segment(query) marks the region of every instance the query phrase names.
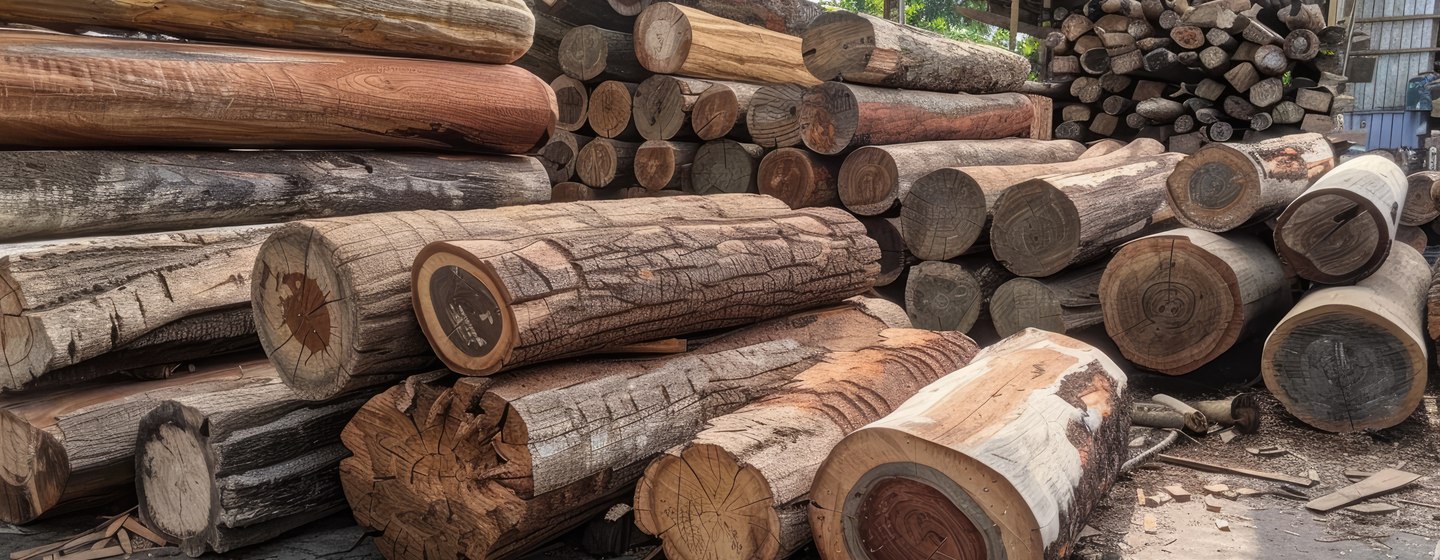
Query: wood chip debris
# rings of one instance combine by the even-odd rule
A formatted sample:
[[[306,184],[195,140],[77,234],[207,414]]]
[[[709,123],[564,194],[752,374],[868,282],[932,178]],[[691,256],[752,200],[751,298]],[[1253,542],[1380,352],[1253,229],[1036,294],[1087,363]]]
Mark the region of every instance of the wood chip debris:
[[[101,525],[92,530],[67,540],[15,552],[9,554],[9,560],[102,560],[127,556],[137,552],[167,546],[166,539],[147,527],[135,515],[132,509],[107,520]]]
[[[1177,502],[1183,503],[1190,501],[1191,494],[1180,485],[1170,485],[1163,487],[1163,490]]]

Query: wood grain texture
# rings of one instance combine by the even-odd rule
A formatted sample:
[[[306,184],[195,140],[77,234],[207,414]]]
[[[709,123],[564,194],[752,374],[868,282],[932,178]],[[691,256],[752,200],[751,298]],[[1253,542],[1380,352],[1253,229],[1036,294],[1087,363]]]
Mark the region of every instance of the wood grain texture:
[[[534,156],[545,170],[552,185],[570,181],[575,178],[575,169],[580,151],[593,137],[557,130],[551,136],[547,144],[538,151]]]
[[[727,137],[748,140],[750,136],[746,128],[746,118],[754,95],[763,86],[733,82],[719,82],[700,94],[696,99],[690,114],[694,133],[702,140],[713,140]]]
[[[691,179],[686,192],[702,195],[729,193],[758,193],[758,169],[764,155],[764,149],[757,145],[722,139],[704,143],[697,149],[691,169]]]
[[[786,147],[772,151],[763,158],[758,169],[757,189],[759,193],[780,199],[792,208],[823,206],[838,206],[840,202],[837,189],[837,180],[842,162],[841,158],[823,156],[803,149]]]
[[[638,148],[634,160],[634,173],[639,184],[652,192],[666,189],[685,189],[690,184],[692,164],[701,145],[693,143],[658,141],[651,140],[644,143]]]
[[[819,5],[808,0],[753,0],[742,2],[731,0],[678,0],[673,3],[694,8],[727,19],[791,35],[799,36],[823,10]],[[646,7],[655,4],[656,0],[610,0],[610,4],[622,13],[639,14]]]
[[[907,91],[853,85],[837,82],[828,82],[807,90],[800,107],[799,116],[805,146],[820,154],[836,155],[858,146],[895,144],[928,141],[989,139],[1030,136],[1033,123],[1043,118],[1049,130],[1049,114],[1024,94],[1010,93],[970,95]]]
[[[589,90],[584,83],[568,76],[563,75],[552,79],[549,85],[557,102],[556,121],[555,128],[562,131],[573,132],[588,130],[586,126],[589,112]]]
[[[1366,155],[1347,161],[1320,177],[1277,218],[1274,235],[1275,247],[1282,260],[1301,277],[1324,284],[1352,284],[1371,274],[1385,262],[1393,244],[1408,189],[1408,182],[1403,170],[1390,159],[1376,155]]]
[[[520,58],[512,64],[529,71],[547,83],[564,74],[559,65],[560,44],[565,34],[575,25],[541,13],[534,13],[535,21],[535,35],[530,49]]]
[[[692,122],[691,114],[703,93],[719,85],[729,85],[734,83],[660,75],[647,78],[634,92],[632,115],[638,132],[647,140],[692,139],[697,137],[696,125],[703,127],[707,125],[707,121]],[[735,87],[746,87],[743,83]]]
[[[1250,144],[1208,144],[1178,164],[1167,181],[1167,200],[1177,219],[1187,226],[1221,233],[1270,218],[1280,213],[1316,179],[1334,167],[1334,156],[1331,146],[1321,135],[1314,133],[1283,136]]]
[[[574,25],[592,25],[615,31],[629,32],[634,28],[635,16],[620,13],[605,2],[590,0],[534,0],[533,4],[536,15],[548,15],[568,22]]]
[[[636,83],[645,79],[650,73],[641,66],[635,56],[633,37],[628,33],[613,31],[592,25],[576,26],[566,33],[559,46],[558,57],[559,65],[566,75],[581,81],[596,81],[611,80]]]
[[[801,55],[801,40],[796,37],[726,19],[697,9],[661,1],[648,7],[637,17],[634,31],[636,56],[645,68],[658,74],[675,74],[692,77],[760,83],[790,83],[812,85],[821,82],[810,74]]]
[[[799,118],[799,108],[808,87],[792,84],[765,85],[757,90],[752,98],[750,107],[746,114],[746,127],[753,143],[769,149],[802,145],[802,130]]]
[[[903,89],[980,94],[1017,91],[1030,73],[1030,65],[1024,57],[997,47],[953,40],[928,31],[902,25],[869,15],[843,11],[831,11],[817,17],[805,32],[803,47],[805,65],[816,78]]]
[[[607,138],[595,138],[586,144],[577,155],[575,168],[576,176],[582,183],[595,188],[620,188],[638,185],[634,175],[634,161],[635,155],[641,144],[637,142],[629,142]]]
[[[639,84],[617,81],[604,81],[593,88],[588,99],[586,121],[592,131],[599,137],[632,141],[641,139],[633,117],[634,96]]]
[[[946,261],[924,261],[910,268],[905,288],[905,310],[915,327],[933,330],[969,332],[985,312],[996,289],[1015,276],[987,255],[977,255]]]
[[[1407,177],[1408,189],[1400,224],[1410,226],[1422,226],[1440,217],[1440,204],[1436,204],[1440,194],[1440,172],[1430,171],[1421,171]]]
[[[1099,285],[1106,263],[1097,264],[1074,268],[1046,278],[1015,278],[997,287],[990,299],[989,312],[998,336],[1007,337],[1030,327],[1061,334],[1101,324],[1104,319],[1100,308]]]

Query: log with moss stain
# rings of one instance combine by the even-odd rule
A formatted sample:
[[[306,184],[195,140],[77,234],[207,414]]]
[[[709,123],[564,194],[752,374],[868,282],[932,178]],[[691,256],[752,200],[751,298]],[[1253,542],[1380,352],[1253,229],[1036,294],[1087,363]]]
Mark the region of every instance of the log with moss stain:
[[[1376,155],[1366,155],[1347,161],[1325,174],[1293,201],[1277,219],[1274,234],[1275,247],[1281,258],[1302,278],[1325,284],[1351,284],[1363,279],[1378,269],[1387,260],[1399,223],[1401,208],[1407,198],[1408,182],[1403,170],[1390,159]]]
[[[1030,71],[1030,64],[1024,57],[997,47],[948,39],[932,32],[902,25],[869,15],[834,10],[818,16],[805,32],[803,47],[805,65],[814,76],[824,80],[838,80],[884,87],[946,92],[983,93],[1013,92],[1020,88]]]
[[[1167,180],[1167,200],[1177,219],[1188,226],[1215,232],[1227,231],[1271,218],[1280,213],[1316,179],[1334,167],[1334,154],[1329,143],[1322,135],[1310,133],[1284,136],[1251,144],[1208,144],[1183,160]]]
[[[661,1],[647,8],[636,19],[634,31],[636,57],[646,69],[657,74],[674,74],[703,78],[761,83],[791,83],[811,85],[821,82],[807,71],[801,52],[800,38],[734,21],[693,8]]]
[[[806,91],[799,114],[805,145],[817,153],[835,155],[855,147],[941,140],[962,140],[1031,137],[1037,122],[1043,121],[1040,127],[1048,131],[1050,127],[1049,104],[1038,104],[1025,94],[1005,93],[985,95],[966,95],[896,90],[829,82]]]
[[[889,211],[906,196],[914,182],[926,174],[944,167],[1049,163],[1072,161],[1085,151],[1083,144],[1068,140],[998,139],[994,140],[963,140],[923,142],[882,146],[867,146],[856,150],[847,156],[842,166],[838,183],[839,196],[848,209],[860,215],[879,215]]]

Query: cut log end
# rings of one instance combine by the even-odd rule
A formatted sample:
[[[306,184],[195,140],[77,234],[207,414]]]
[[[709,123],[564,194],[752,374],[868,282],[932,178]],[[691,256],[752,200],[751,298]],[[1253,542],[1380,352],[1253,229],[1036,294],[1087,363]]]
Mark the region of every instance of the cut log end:
[[[792,208],[815,206],[833,206],[839,202],[836,187],[838,166],[806,150],[794,148],[781,148],[770,153],[762,160],[758,172],[758,193],[778,198]]]
[[[589,97],[587,89],[583,83],[568,76],[559,76],[550,84],[555,94],[557,106],[557,115],[556,128],[569,132],[576,132],[583,128],[587,120]]]
[[[67,454],[54,436],[7,411],[0,409],[0,522],[18,524],[32,521],[56,505],[63,495],[70,470]]]
[[[803,37],[802,54],[806,68],[817,78],[824,81],[843,79],[847,73],[864,73],[876,50],[875,31],[873,24],[864,18],[832,11],[817,18]]]
[[[683,10],[672,4],[663,2],[647,7],[635,21],[635,53],[637,58],[645,68],[658,74],[672,74],[681,69],[689,56],[691,31],[689,19]]]
[[[905,309],[914,327],[928,330],[968,332],[978,319],[983,307],[983,290],[975,276],[960,265],[941,261],[927,261],[911,268],[905,287]]]
[[[354,353],[342,350],[348,348],[357,325],[350,306],[343,304],[354,293],[336,269],[332,251],[326,244],[315,239],[318,234],[308,227],[298,225],[284,228],[271,235],[262,246],[257,256],[251,284],[252,304],[261,345],[285,382],[304,398],[317,400],[331,397],[351,388]]]
[[[1191,156],[1180,162],[1167,181],[1167,196],[1179,219],[1187,225],[1213,232],[1228,231],[1248,223],[1262,204],[1257,198],[1259,191],[1258,178],[1252,170],[1255,166],[1244,154],[1221,145],[1212,144],[1203,147]]]
[[[713,140],[723,138],[731,133],[739,119],[741,107],[735,91],[728,87],[713,87],[708,89],[697,98],[691,112],[691,123],[696,135],[702,140]]]
[[[1058,189],[1041,181],[1028,181],[1007,189],[995,203],[990,238],[991,246],[997,259],[1013,272],[1021,276],[1042,277],[1058,272],[1070,264],[1080,250],[1081,222],[1075,204]]]
[[[596,86],[591,93],[588,103],[587,120],[594,132],[601,137],[612,138],[634,135],[632,112],[634,84],[615,81],[606,81]]]
[[[1270,337],[1278,342],[1272,350],[1267,344],[1264,374],[1288,411],[1315,428],[1332,432],[1350,432],[1391,427],[1409,417],[1422,397],[1426,360],[1410,338],[1397,332],[1399,327],[1384,319],[1356,310],[1346,313],[1328,312],[1323,308],[1311,313],[1289,318]],[[1288,360],[1279,356],[1294,356]]]
[[[666,76],[655,76],[640,83],[633,95],[632,119],[639,134],[647,140],[667,140],[675,137],[683,130],[688,119],[686,95],[679,80]]]
[[[822,154],[832,155],[841,153],[850,146],[859,124],[860,116],[860,105],[851,89],[838,82],[827,82],[806,92],[799,110],[799,121],[805,124],[802,131],[803,141],[808,148]]]
[[[1323,194],[1297,199],[1281,218],[1276,231],[1276,251],[1305,278],[1329,284],[1347,283],[1379,267],[1388,255],[1392,238],[1383,234],[1387,228],[1385,214],[1389,209],[1377,209],[1363,197],[1339,191],[1329,191]]]
[[[795,146],[802,142],[801,129],[798,114],[803,95],[807,88],[793,84],[781,84],[762,87],[753,95],[746,117],[746,127],[754,142],[762,147],[773,148]]]
[[[850,557],[880,560],[903,560],[924,556],[922,549],[932,557],[951,558],[987,558],[988,543],[999,540],[998,535],[989,535],[979,529],[972,516],[977,517],[983,525],[993,527],[993,523],[964,489],[951,480],[927,468],[909,472],[915,467],[890,464],[881,466],[867,473],[845,504],[846,529],[858,537],[850,546]]]
[[[219,489],[212,487],[215,468],[208,450],[207,435],[203,417],[194,410],[174,402],[165,402],[145,417],[140,426],[137,443],[137,492],[141,495],[142,515],[150,527],[174,542],[178,542],[187,555],[194,557],[204,553],[219,510],[215,497]]]
[[[761,559],[776,558],[780,541],[780,521],[773,505],[774,498],[768,483],[758,469],[742,463],[722,447],[711,444],[693,444],[677,455],[665,454],[650,464],[636,491],[636,523],[643,531],[661,538],[667,558]],[[692,464],[704,467],[697,470]]]
[[[901,205],[901,224],[906,243],[917,257],[927,260],[941,260],[955,257],[973,245],[983,233],[989,211],[985,192],[963,169],[943,168],[922,176],[912,186]]]
[[[1031,278],[1015,278],[998,287],[990,300],[991,318],[998,334],[1004,338],[1028,328],[1034,328],[1062,334],[1067,330],[1064,318],[1064,310],[1060,301],[1049,287],[1043,283]]]
[[[452,369],[472,375],[487,375],[500,370],[517,340],[514,315],[500,280],[489,266],[470,257],[472,253],[462,250],[450,250],[451,246],[440,243],[427,246],[416,259],[413,275],[416,312],[423,330],[441,359]]]

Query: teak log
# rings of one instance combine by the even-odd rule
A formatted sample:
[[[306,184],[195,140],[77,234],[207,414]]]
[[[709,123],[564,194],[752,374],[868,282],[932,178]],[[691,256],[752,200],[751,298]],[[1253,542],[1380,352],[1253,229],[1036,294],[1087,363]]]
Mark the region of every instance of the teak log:
[[[535,157],[544,168],[551,183],[556,184],[570,181],[575,178],[575,168],[580,150],[593,138],[558,130],[552,134],[548,143],[538,151]]]
[[[599,137],[632,141],[641,138],[633,114],[634,98],[639,85],[632,83],[617,81],[605,81],[594,87],[589,94],[586,121],[593,132]]]
[[[558,59],[560,67],[566,75],[581,81],[611,80],[634,83],[644,80],[650,73],[641,66],[636,58],[633,37],[628,33],[613,31],[590,25],[583,25],[574,28],[565,34],[559,46]]]
[[[1043,137],[1031,131],[1038,127],[1048,130],[1050,126],[1049,105],[1035,102],[1032,97],[1016,93],[970,95],[909,91],[860,86],[837,82],[828,82],[805,92],[799,115],[805,145],[816,153],[835,155],[854,147],[943,140],[969,140],[1017,137]]]
[[[1293,201],[1277,219],[1274,235],[1275,247],[1280,256],[1300,277],[1324,284],[1351,284],[1372,274],[1387,260],[1399,223],[1400,211],[1407,198],[1408,182],[1403,170],[1389,158],[1375,155],[1366,155],[1347,161],[1325,174]]]
[[[772,196],[784,202],[792,208],[823,206],[838,206],[840,202],[837,189],[837,180],[841,166],[841,159],[819,155],[799,148],[780,148],[769,153],[762,160],[758,169],[757,189],[760,194]]]
[[[690,120],[690,113],[701,94],[717,82],[671,76],[656,75],[643,81],[634,92],[632,115],[637,130],[646,140],[668,140],[679,137],[694,137],[694,132]]]
[[[545,232],[562,232],[583,229],[653,225],[670,221],[771,216],[790,211],[782,202],[768,197],[734,195],[703,197],[676,197],[521,206],[458,212],[402,212],[295,222],[277,230],[251,259],[256,273],[251,289],[256,327],[261,342],[284,380],[306,398],[324,399],[354,388],[393,381],[397,376],[433,366],[435,357],[416,322],[411,303],[410,268],[422,247],[434,241],[465,238],[514,239]]]
[[[543,81],[519,67],[421,60],[404,61],[372,56],[187,43],[93,38],[27,31],[0,30],[0,86],[8,92],[0,101],[0,148],[206,147],[213,148],[407,148],[526,153],[542,145],[556,122],[556,99]]]
[[[1332,432],[1352,432],[1393,427],[1410,417],[1421,401],[1427,378],[1429,343],[1424,337],[1426,294],[1431,279],[1423,256],[1402,244],[1393,249],[1382,268],[1356,285],[1317,289],[1301,299],[1267,338],[1260,367],[1267,387],[1295,417],[1316,428]]]
[[[1051,163],[1075,160],[1084,150],[1083,145],[1071,140],[1000,139],[996,140],[958,140],[861,147],[847,156],[841,170],[838,185],[840,197],[847,209],[862,215],[878,215],[887,212],[905,197],[914,182],[925,174],[944,167]]]
[[[993,207],[990,243],[996,259],[1017,275],[1032,277],[1050,276],[1072,265],[1094,260],[1125,240],[1156,224],[1157,215],[1165,206],[1165,180],[1183,156],[1164,153],[1103,170],[1047,176],[1022,182],[1006,190],[997,198]]]
[[[796,146],[802,143],[802,131],[799,119],[799,108],[807,87],[791,84],[765,85],[757,90],[751,99],[750,106],[746,114],[746,129],[754,143],[765,148],[776,148]]]
[[[705,195],[725,193],[751,193],[758,192],[758,169],[765,151],[757,145],[738,142],[731,140],[717,140],[702,144],[697,151],[691,169],[691,179],[688,186],[688,193]]]
[[[1061,334],[1100,324],[1103,320],[1099,297],[1099,285],[1105,266],[1101,264],[1068,270],[1047,278],[1015,278],[998,287],[991,297],[990,317],[999,336],[1006,337],[1028,328],[1035,328]]]
[[[836,80],[884,87],[943,92],[959,92],[979,94],[1016,91],[1030,73],[1030,64],[1024,57],[997,47],[953,40],[934,33],[868,15],[844,11],[831,11],[818,16],[804,33],[803,49],[805,65],[813,76],[822,80]]]
[[[460,59],[475,62],[502,64],[514,63],[530,48],[537,20],[523,0],[445,1],[414,3],[367,1],[320,5],[302,0],[276,0],[240,4],[207,0],[168,0],[162,3],[139,3],[122,0],[48,0],[44,2],[2,0],[0,6],[6,22],[61,29],[88,26],[148,31],[195,39],[279,46],[365,52],[389,55]]]
[[[637,182],[650,191],[657,191],[665,189],[681,189],[689,183],[691,174],[691,165],[699,148],[698,144],[651,140],[644,143],[638,148],[634,157],[634,172]]]
[[[1334,167],[1334,155],[1330,144],[1321,134],[1300,134],[1280,137],[1251,144],[1211,144],[1204,146],[1178,164],[1168,180],[1167,199],[1178,220],[1187,226],[1210,231],[1221,232],[1268,219],[1282,211],[1316,179]]]
[[[807,70],[802,56],[800,38],[726,19],[697,9],[661,1],[647,8],[636,19],[634,31],[636,57],[645,69],[658,74],[675,74],[694,77],[761,83],[790,83],[812,85],[820,82]]]
[[[875,558],[873,550],[886,550],[886,558],[1067,558],[1091,509],[1098,504],[1114,482],[1125,459],[1129,408],[1125,376],[1120,368],[1100,351],[1062,335],[1030,329],[983,350],[969,365],[932,383],[889,415],[850,434],[835,447],[820,468],[810,491],[810,523],[821,557],[831,560]]]
[[[818,4],[805,0],[757,0],[740,3],[729,0],[679,0],[674,3],[695,8],[720,17],[749,25],[756,26],[791,35],[799,36],[822,11]],[[608,0],[612,7],[624,14],[637,15],[645,8],[655,3],[655,0]]]
[[[614,187],[624,187],[636,185],[634,174],[634,156],[641,144],[634,142],[628,142],[606,138],[595,138],[584,146],[578,154],[575,168],[577,177],[586,185],[597,188]]]
[[[503,376],[430,381],[414,378],[371,400],[346,427],[342,439],[354,456],[341,462],[341,479],[359,525],[380,532],[375,543],[389,559],[462,558],[498,560],[523,557],[533,548],[600,514],[631,488],[652,458],[691,439],[708,421],[779,389],[832,352],[851,352],[877,343],[886,327],[908,327],[900,310],[888,302],[865,299],[866,311],[849,302],[843,307],[808,311],[733,331],[686,353],[642,359],[552,363],[519,370]],[[420,477],[408,465],[423,465],[427,468]],[[614,407],[603,403],[631,403]]]
[[[730,136],[737,138],[748,139],[749,135],[746,129],[746,118],[754,95],[762,86],[732,82],[717,82],[698,96],[690,112],[691,125],[697,137],[702,140],[714,140]]]
[[[584,129],[588,118],[589,91],[583,82],[570,77],[562,75],[555,78],[549,83],[557,102],[557,118],[555,128],[569,132],[578,132]]]
[[[989,256],[978,255],[947,261],[926,261],[911,267],[905,288],[905,310],[914,327],[932,330],[969,332],[981,316],[996,289],[1014,276]]]
[[[547,233],[506,241],[481,238],[431,243],[415,259],[413,281],[416,316],[437,354],[453,370],[466,375],[484,375],[545,360],[591,353],[609,347],[749,323],[844,299],[869,289],[878,270],[879,250],[859,222],[841,209],[815,208],[764,218]],[[637,275],[645,281],[619,281]]]
[[[1423,171],[1412,174],[1407,178],[1408,188],[1407,195],[1400,221],[1401,225],[1416,226],[1422,226],[1440,217],[1440,202],[1436,202],[1440,195],[1440,172],[1432,171]]]
[[[1274,317],[1290,307],[1291,297],[1286,271],[1272,250],[1257,239],[1239,234],[1224,237],[1200,230],[1183,228],[1136,240],[1122,247],[1108,264],[1100,285],[1100,301],[1107,331],[1127,359],[1146,369],[1173,375],[1187,374],[1219,356],[1243,336],[1269,326]]]

